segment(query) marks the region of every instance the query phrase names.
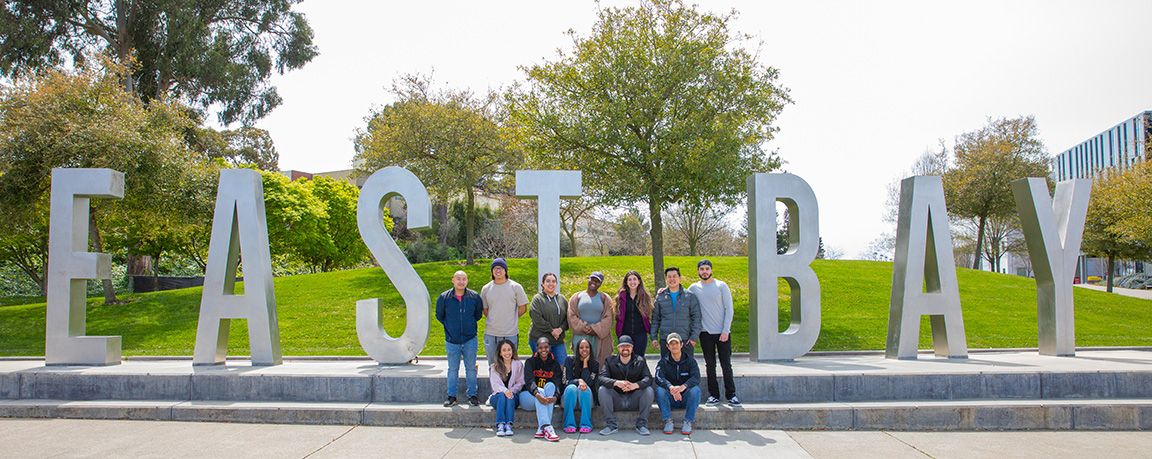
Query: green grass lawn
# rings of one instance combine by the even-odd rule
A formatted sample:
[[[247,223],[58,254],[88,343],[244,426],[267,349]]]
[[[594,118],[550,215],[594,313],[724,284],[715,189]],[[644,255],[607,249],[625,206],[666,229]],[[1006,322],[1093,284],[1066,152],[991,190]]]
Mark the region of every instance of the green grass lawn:
[[[285,355],[364,355],[355,332],[355,301],[378,297],[385,299],[384,328],[396,336],[404,331],[406,308],[382,270],[377,268],[276,278],[275,282],[282,348]],[[821,281],[822,330],[814,350],[879,350],[885,347],[892,264],[887,262],[818,260],[812,265]],[[125,295],[126,305],[104,305],[101,298],[89,298],[87,314],[87,335],[122,335],[124,355],[192,355],[194,345],[201,291],[200,287],[166,292]],[[969,348],[1033,347],[1037,346],[1036,295],[1033,279],[959,268],[958,275]],[[1152,345],[1152,301],[1075,288],[1077,346],[1123,346]],[[0,301],[0,355],[44,355],[45,309],[43,297],[24,297],[28,304],[17,304],[17,300]],[[607,275],[603,290],[615,292],[627,270],[651,271],[652,265],[649,257],[562,258],[561,290],[567,295],[584,288],[587,273],[597,269]],[[730,284],[736,309],[733,331],[735,351],[748,350],[748,294],[747,259],[736,257],[711,257],[717,278]],[[414,267],[425,281],[434,302],[439,293],[451,287],[450,278],[457,269],[464,269],[471,278],[470,287],[477,290],[489,280],[488,260],[479,260],[476,266],[463,266],[457,262],[426,263]],[[509,260],[511,277],[524,285],[530,298],[537,290],[535,259]],[[229,355],[248,355],[245,321],[233,320]],[[431,335],[422,355],[444,354],[443,330],[431,312]],[[681,266],[686,279],[695,278],[695,258],[667,257],[666,266]],[[780,282],[781,331],[789,322],[789,299],[786,284]],[[920,348],[931,348],[930,328],[926,317],[922,322]],[[530,319],[525,315],[520,322],[521,337],[526,337]],[[527,339],[522,339],[520,353],[527,353]]]

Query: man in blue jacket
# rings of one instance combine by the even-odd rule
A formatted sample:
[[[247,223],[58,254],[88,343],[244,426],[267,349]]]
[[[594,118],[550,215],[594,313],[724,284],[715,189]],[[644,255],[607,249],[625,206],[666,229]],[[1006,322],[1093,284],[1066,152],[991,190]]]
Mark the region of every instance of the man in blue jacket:
[[[457,403],[459,368],[461,357],[464,361],[469,401],[471,405],[478,406],[477,389],[477,374],[476,361],[478,348],[477,333],[477,323],[483,316],[483,306],[480,294],[468,288],[468,275],[463,271],[457,271],[452,278],[453,288],[442,293],[438,298],[436,304],[436,318],[444,327],[446,341],[445,345],[448,363],[447,396],[444,406],[449,407]]]

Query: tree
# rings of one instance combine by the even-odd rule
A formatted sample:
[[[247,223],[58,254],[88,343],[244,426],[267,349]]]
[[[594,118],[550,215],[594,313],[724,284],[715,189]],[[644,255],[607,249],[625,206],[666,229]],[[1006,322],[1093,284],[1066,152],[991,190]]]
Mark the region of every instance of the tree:
[[[1038,139],[1038,128],[1032,115],[1013,119],[1002,118],[989,120],[985,128],[958,135],[954,149],[955,165],[945,173],[943,179],[948,209],[953,218],[974,220],[976,228],[976,237],[973,269],[980,269],[988,221],[993,218],[1009,218],[1015,211],[1015,203],[1009,185],[1013,180],[1030,177],[1048,177],[1050,161],[1042,141]]]
[[[319,176],[310,181],[303,179],[292,181],[282,174],[271,172],[261,172],[262,176],[271,255],[282,260],[291,257],[304,263],[311,272],[323,272],[354,266],[365,260],[369,252],[360,239],[356,214],[358,190],[347,182]],[[385,208],[384,226],[390,232],[393,228],[392,221]]]
[[[534,163],[545,167],[582,169],[589,194],[610,203],[646,202],[652,226],[650,232],[655,283],[663,286],[664,242],[662,212],[675,203],[694,205],[719,201],[735,205],[746,190],[746,176],[779,168],[780,161],[776,154],[763,151],[762,144],[771,139],[776,129],[772,124],[785,104],[790,102],[786,89],[776,84],[777,70],[759,63],[758,56],[742,47],[750,38],[728,30],[737,13],[719,15],[699,12],[678,0],[649,0],[635,7],[601,9],[591,35],[583,37],[570,30],[575,49],[560,54],[558,60],[525,68],[529,86],[509,92],[512,114]]]
[[[4,165],[0,179],[0,212],[8,219],[0,230],[0,240],[7,240],[46,227],[51,170],[58,167],[91,168],[109,168],[125,173],[125,198],[121,200],[93,200],[89,223],[91,243],[94,251],[103,252],[105,231],[120,231],[115,221],[135,221],[145,233],[166,225],[188,224],[186,217],[194,203],[188,199],[198,185],[195,177],[202,176],[213,166],[205,159],[187,150],[183,141],[183,132],[191,126],[186,108],[174,103],[159,101],[146,106],[121,90],[120,81],[127,71],[104,58],[74,70],[49,70],[35,74],[21,74],[17,84],[3,89],[0,95],[0,164]],[[115,302],[115,292],[110,281],[104,280],[105,302]],[[48,249],[30,248],[32,256],[7,252],[12,256],[23,256],[23,260],[38,260],[35,254]],[[38,282],[43,287],[44,276],[40,274]],[[30,242],[47,240],[42,238],[30,238]]]
[[[676,205],[669,214],[669,227],[676,233],[675,237],[683,240],[689,256],[695,256],[703,254],[701,248],[714,240],[722,239],[725,235],[726,227],[724,219],[728,209],[724,205],[706,206],[696,206]]]
[[[238,121],[248,124],[263,117],[282,102],[279,93],[267,83],[274,69],[279,73],[302,67],[319,53],[312,42],[312,31],[304,15],[290,10],[298,0],[238,0],[234,1],[188,0],[83,0],[64,2],[45,0],[12,0],[0,9],[0,74],[8,76],[30,69],[42,69],[61,65],[69,56],[76,65],[82,65],[92,52],[107,52],[118,63],[132,69],[120,80],[124,90],[148,102],[169,97],[180,99],[204,110],[218,108],[217,119],[225,125]]]
[[[396,165],[404,167],[416,174],[442,204],[460,194],[464,194],[467,213],[465,221],[465,254],[467,264],[474,264],[475,194],[496,186],[496,182],[509,175],[521,158],[511,140],[511,133],[501,124],[504,117],[496,92],[480,98],[465,90],[433,90],[430,78],[419,75],[407,75],[395,81],[392,88],[397,101],[374,112],[367,120],[366,129],[358,129],[355,141],[357,170],[365,174],[383,167]]]
[[[563,251],[564,246],[562,243],[562,256],[577,256],[579,246],[576,234],[579,221],[584,218],[594,216],[595,210],[600,204],[588,196],[582,196],[578,199],[565,199],[561,200],[560,209],[560,216],[561,230],[564,236],[568,237],[568,252]]]
[[[370,253],[363,241],[358,227],[357,212],[359,189],[347,181],[334,179],[324,176],[315,176],[312,180],[301,182],[311,193],[324,204],[325,212],[323,226],[331,244],[321,244],[305,252],[305,260],[316,270],[324,272],[353,267],[367,259]],[[390,233],[394,227],[387,208],[382,208],[385,218],[384,225]]]
[[[221,160],[226,167],[237,168],[253,166],[260,170],[274,172],[278,172],[278,153],[275,148],[274,143],[267,130],[247,126],[236,129],[219,131],[211,128],[196,128],[190,131],[187,140],[191,148],[204,154],[210,158]]]
[[[1148,180],[1148,163],[1144,161],[1127,170],[1104,170],[1094,183],[1090,203],[1088,210],[1081,249],[1087,255],[1106,258],[1106,283],[1108,292],[1113,292],[1115,264],[1116,259],[1133,259],[1140,260],[1152,258],[1152,240],[1135,238],[1124,234],[1122,219],[1136,215],[1125,215],[1126,198],[1130,191],[1127,187],[1144,182],[1144,192],[1152,191],[1152,181]],[[1146,209],[1135,213],[1144,214]]]
[[[638,208],[632,208],[617,217],[614,227],[616,238],[614,248],[609,249],[611,256],[624,255],[647,255],[649,252],[647,233],[652,229]]]

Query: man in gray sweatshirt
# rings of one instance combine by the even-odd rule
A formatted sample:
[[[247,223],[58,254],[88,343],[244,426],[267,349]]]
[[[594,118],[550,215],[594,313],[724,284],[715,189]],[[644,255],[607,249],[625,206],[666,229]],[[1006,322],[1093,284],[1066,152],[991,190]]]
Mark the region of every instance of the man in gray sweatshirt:
[[[739,406],[740,402],[736,395],[733,373],[731,363],[731,347],[730,330],[734,315],[734,310],[730,291],[726,283],[712,278],[713,268],[710,260],[704,259],[698,262],[698,275],[701,280],[692,284],[687,290],[694,294],[700,305],[702,329],[699,338],[706,365],[707,384],[709,395],[706,404],[712,406],[720,403],[718,382],[716,372],[716,355],[718,350],[723,374],[725,390],[724,398],[733,406]]]

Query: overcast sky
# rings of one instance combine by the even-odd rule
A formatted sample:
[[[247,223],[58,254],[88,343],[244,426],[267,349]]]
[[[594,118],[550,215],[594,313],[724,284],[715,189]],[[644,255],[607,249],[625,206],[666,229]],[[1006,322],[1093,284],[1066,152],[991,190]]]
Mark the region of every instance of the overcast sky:
[[[1035,116],[1048,152],[1054,155],[1146,109],[1152,109],[1151,61],[1147,41],[1152,2],[1140,1],[791,2],[761,1],[699,1],[699,9],[714,12],[739,11],[733,30],[760,37],[760,62],[780,70],[780,84],[790,89],[794,104],[785,107],[778,121],[779,133],[765,148],[779,151],[787,171],[803,177],[814,189],[819,202],[821,233],[827,246],[839,248],[851,259],[890,226],[881,220],[886,184],[907,169],[915,158],[943,138],[950,147],[956,135],[982,127],[989,117]],[[273,79],[285,102],[257,126],[269,130],[279,151],[281,168],[317,172],[349,168],[354,151],[351,139],[373,107],[391,103],[390,81],[404,73],[433,71],[438,84],[478,91],[504,88],[525,77],[517,67],[555,59],[557,49],[571,50],[568,28],[586,36],[596,18],[597,4],[591,1],[393,1],[309,0],[297,6],[313,27],[320,55],[304,68]],[[601,5],[631,5],[635,2],[607,1]]]

